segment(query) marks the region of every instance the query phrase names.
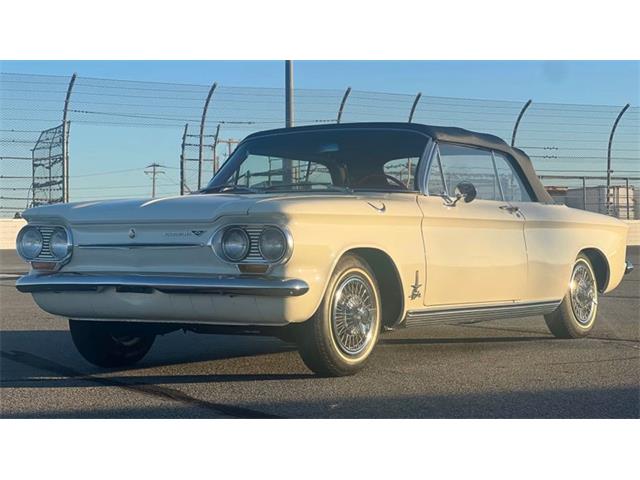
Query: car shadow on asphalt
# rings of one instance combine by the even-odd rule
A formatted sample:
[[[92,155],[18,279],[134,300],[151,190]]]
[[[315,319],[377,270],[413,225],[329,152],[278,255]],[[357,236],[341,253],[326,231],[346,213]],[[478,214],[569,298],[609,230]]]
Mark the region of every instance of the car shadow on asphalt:
[[[238,382],[306,380],[317,376],[306,370],[300,362],[293,362],[297,370],[301,368],[303,372],[274,373],[275,370],[291,369],[290,361],[271,359],[269,363],[260,362],[259,368],[272,371],[255,373],[256,365],[247,366],[254,372],[240,373],[197,373],[155,374],[152,369],[167,367],[184,367],[201,362],[231,360],[246,357],[295,352],[295,346],[270,337],[218,336],[173,333],[159,338],[158,344],[153,347],[148,357],[135,366],[116,369],[105,369],[88,364],[77,353],[67,330],[44,330],[40,331],[0,331],[0,388],[67,388],[95,386],[96,382],[114,386],[132,385],[193,384]],[[468,344],[529,342],[553,340],[551,336],[504,336],[425,338],[382,338],[379,343],[383,346]]]
[[[18,331],[6,330],[0,332],[0,387],[7,387],[9,382],[18,376],[25,378],[38,375],[45,371],[53,369],[63,376],[67,376],[62,370],[66,369],[77,373],[69,376],[106,374],[121,371],[140,370],[177,365],[185,365],[196,363],[289,352],[295,350],[295,346],[270,337],[227,336],[223,335],[216,336],[191,334],[183,335],[177,332],[158,337],[148,356],[134,366],[115,369],[106,369],[94,366],[88,363],[77,353],[68,330],[40,330]],[[37,383],[35,379],[31,381]]]

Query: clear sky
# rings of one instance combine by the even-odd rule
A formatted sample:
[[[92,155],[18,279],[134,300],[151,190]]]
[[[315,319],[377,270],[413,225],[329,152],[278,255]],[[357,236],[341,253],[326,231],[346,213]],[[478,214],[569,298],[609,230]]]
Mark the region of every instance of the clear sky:
[[[539,102],[549,102],[623,105],[628,102],[637,106],[640,102],[640,62],[602,61],[296,61],[295,66],[295,85],[301,88],[343,89],[350,86],[357,90],[385,91],[407,93],[421,91],[426,95],[512,100],[524,100],[531,98]],[[82,76],[123,79],[206,84],[216,81],[226,85],[270,87],[281,87],[283,83],[283,61],[272,61],[6,61],[1,63],[0,69],[5,72],[65,75],[75,72]]]
[[[308,61],[295,61],[295,87],[302,89],[331,89],[342,92],[349,85],[355,90],[414,94],[419,91],[426,96],[436,96],[499,100],[546,102],[617,106],[601,118],[589,118],[579,111],[567,114],[577,125],[558,123],[558,128],[548,124],[529,125],[531,133],[520,138],[524,145],[543,142],[550,131],[569,139],[570,153],[587,158],[586,172],[602,172],[606,135],[596,141],[588,135],[595,124],[606,134],[619,107],[627,103],[637,107],[640,103],[640,62],[626,61]],[[169,166],[159,185],[159,195],[176,194],[178,178],[178,164],[181,127],[170,130],[157,128],[111,127],[76,123],[72,128],[70,143],[71,200],[107,197],[148,195],[149,178],[144,174],[144,167],[153,161]],[[215,81],[221,86],[283,87],[284,62],[278,61],[0,61],[0,72],[70,76],[74,72],[83,77],[209,85]],[[623,124],[619,134],[617,169],[622,172],[637,170],[638,134]],[[505,123],[505,135],[509,135],[515,116],[511,112],[506,119],[495,114],[471,113],[479,118],[477,126],[467,128],[482,130],[490,120]],[[548,168],[547,151],[535,146],[528,152],[537,156],[538,168]],[[36,103],[36,115],[44,116],[46,106],[53,107],[50,115],[57,118],[61,106],[57,100],[53,105]],[[529,113],[528,122],[554,122],[543,112],[538,116]],[[569,129],[584,129],[584,137],[570,135]],[[97,176],[94,172],[129,170],[125,172]],[[67,81],[62,78],[62,85],[54,86],[64,91]],[[577,168],[572,160],[570,167],[560,164],[561,168]],[[155,112],[170,116],[172,110]],[[536,134],[536,128],[544,128],[544,133]],[[638,111],[632,114],[637,126]],[[560,162],[551,164],[555,169]]]

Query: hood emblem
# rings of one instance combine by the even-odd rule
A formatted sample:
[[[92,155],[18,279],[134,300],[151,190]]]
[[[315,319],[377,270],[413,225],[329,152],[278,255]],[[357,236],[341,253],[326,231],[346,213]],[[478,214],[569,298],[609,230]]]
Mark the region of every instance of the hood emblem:
[[[133,239],[134,238],[136,237],[136,232],[134,228],[131,228],[128,233],[129,238]]]

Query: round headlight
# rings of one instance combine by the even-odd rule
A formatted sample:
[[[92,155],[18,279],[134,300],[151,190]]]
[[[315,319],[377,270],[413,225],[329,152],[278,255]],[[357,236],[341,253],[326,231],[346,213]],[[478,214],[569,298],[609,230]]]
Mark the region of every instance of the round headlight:
[[[60,260],[66,257],[69,253],[71,249],[71,246],[66,230],[62,228],[56,228],[52,234],[50,238],[50,250],[54,257]]]
[[[18,236],[17,243],[17,249],[19,254],[24,258],[28,260],[34,259],[41,253],[43,246],[43,238],[38,228],[34,227],[25,227]]]
[[[245,258],[249,252],[250,242],[248,235],[242,228],[231,228],[224,233],[221,242],[222,252],[230,261],[239,261]]]
[[[268,227],[263,230],[259,240],[259,249],[262,256],[267,260],[271,262],[275,262],[281,259],[285,254],[287,250],[287,240],[284,234],[280,229],[272,227]]]

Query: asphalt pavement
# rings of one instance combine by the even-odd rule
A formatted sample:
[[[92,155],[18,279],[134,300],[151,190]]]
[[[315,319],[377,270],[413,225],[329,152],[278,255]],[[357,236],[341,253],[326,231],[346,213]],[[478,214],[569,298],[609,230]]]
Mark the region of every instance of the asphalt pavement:
[[[158,338],[149,354],[133,368],[110,371],[87,364],[73,348],[66,320],[43,313],[28,295],[15,291],[15,276],[26,269],[13,252],[0,251],[0,417],[29,418],[329,418],[640,418],[640,268],[626,276],[621,286],[601,299],[598,322],[589,339],[561,340],[551,337],[541,316],[453,326],[445,325],[405,330],[383,335],[366,369],[355,376],[344,378],[318,378],[304,366],[293,346],[269,337],[221,336],[176,332]],[[640,248],[631,246],[628,257],[640,267]]]

